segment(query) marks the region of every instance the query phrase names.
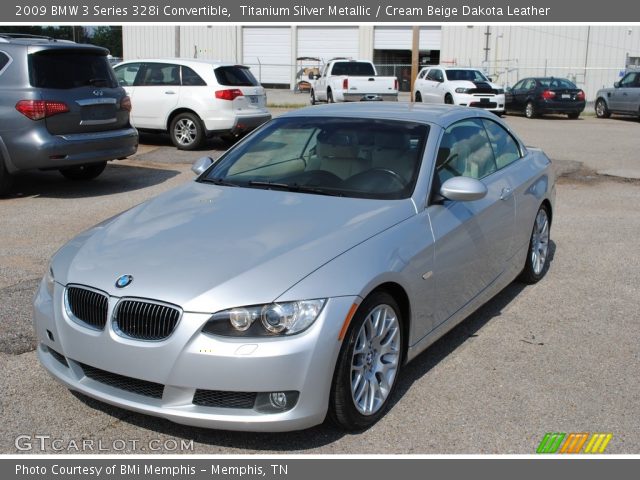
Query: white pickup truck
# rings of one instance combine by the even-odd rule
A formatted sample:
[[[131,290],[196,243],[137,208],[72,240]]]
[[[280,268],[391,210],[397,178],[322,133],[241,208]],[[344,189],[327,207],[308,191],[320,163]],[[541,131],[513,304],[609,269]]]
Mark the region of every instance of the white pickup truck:
[[[333,103],[338,102],[365,101],[397,101],[398,95],[398,81],[396,77],[387,76],[387,77],[378,76],[375,68],[372,62],[364,60],[353,60],[345,58],[337,58],[329,61],[323,68],[320,74],[312,83],[310,94],[311,105],[321,102]]]

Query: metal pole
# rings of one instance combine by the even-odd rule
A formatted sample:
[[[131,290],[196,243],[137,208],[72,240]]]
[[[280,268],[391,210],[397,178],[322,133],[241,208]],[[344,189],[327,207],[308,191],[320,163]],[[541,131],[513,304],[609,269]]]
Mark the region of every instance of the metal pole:
[[[410,99],[413,103],[414,100],[413,95],[413,89],[415,80],[418,74],[419,64],[419,50],[420,26],[413,26],[412,47],[412,59],[410,79]]]

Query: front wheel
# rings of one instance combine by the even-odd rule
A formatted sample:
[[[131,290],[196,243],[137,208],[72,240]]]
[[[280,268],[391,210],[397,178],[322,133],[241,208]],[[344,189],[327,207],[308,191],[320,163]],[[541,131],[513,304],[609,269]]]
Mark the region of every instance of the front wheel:
[[[396,385],[402,359],[402,320],[398,304],[392,296],[385,292],[376,292],[365,299],[358,309],[345,336],[339,355],[331,389],[329,415],[333,422],[347,430],[359,430],[371,426],[384,415]]]
[[[315,97],[315,93],[313,89],[311,89],[310,92],[310,104],[312,105],[316,105],[317,102]]]
[[[532,284],[537,282],[543,278],[548,268],[550,233],[550,228],[549,213],[546,205],[541,205],[535,218],[529,245],[527,259],[519,278],[523,283]]]
[[[90,180],[97,177],[105,170],[107,162],[102,162],[64,168],[59,170],[62,175],[68,179],[73,180]]]
[[[203,142],[205,138],[204,128],[199,117],[193,113],[185,112],[175,116],[171,122],[170,127],[170,135],[173,145],[181,150],[193,150],[199,147]]]
[[[596,101],[595,109],[596,115],[599,118],[608,118],[612,115],[608,109],[606,102],[601,98]]]
[[[449,104],[453,105],[454,103],[453,98],[450,94],[446,94],[444,101],[445,104]]]
[[[415,95],[415,102],[420,103],[422,102],[422,97],[420,92],[418,90]]]

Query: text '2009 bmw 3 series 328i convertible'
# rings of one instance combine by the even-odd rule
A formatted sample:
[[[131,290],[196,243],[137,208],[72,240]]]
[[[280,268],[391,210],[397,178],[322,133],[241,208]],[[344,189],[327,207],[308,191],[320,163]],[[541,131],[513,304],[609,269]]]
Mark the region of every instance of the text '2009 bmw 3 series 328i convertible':
[[[194,164],[197,178],[100,224],[77,236],[54,255],[35,299],[34,317],[40,361],[52,375],[70,388],[113,405],[190,425],[236,430],[281,431],[300,429],[322,423],[327,416],[344,429],[363,429],[377,421],[386,411],[403,366],[516,278],[530,284],[542,279],[548,267],[549,235],[555,196],[555,178],[549,159],[539,150],[525,147],[503,121],[488,112],[453,106],[357,103],[301,109],[272,120],[240,142],[214,163],[205,157]]]

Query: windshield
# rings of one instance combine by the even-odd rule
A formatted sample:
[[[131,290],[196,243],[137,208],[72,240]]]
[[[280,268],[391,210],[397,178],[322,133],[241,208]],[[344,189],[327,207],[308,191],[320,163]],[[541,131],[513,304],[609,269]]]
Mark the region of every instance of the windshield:
[[[459,69],[453,70],[446,70],[447,79],[451,81],[456,81],[463,80],[475,82],[481,81],[482,82],[486,82],[490,81],[481,72],[477,70]]]
[[[413,191],[429,129],[427,125],[400,121],[348,118],[321,118],[294,117],[276,119],[227,152],[199,181],[223,185],[250,188],[276,189],[311,194],[380,199],[397,199],[409,197]]]

